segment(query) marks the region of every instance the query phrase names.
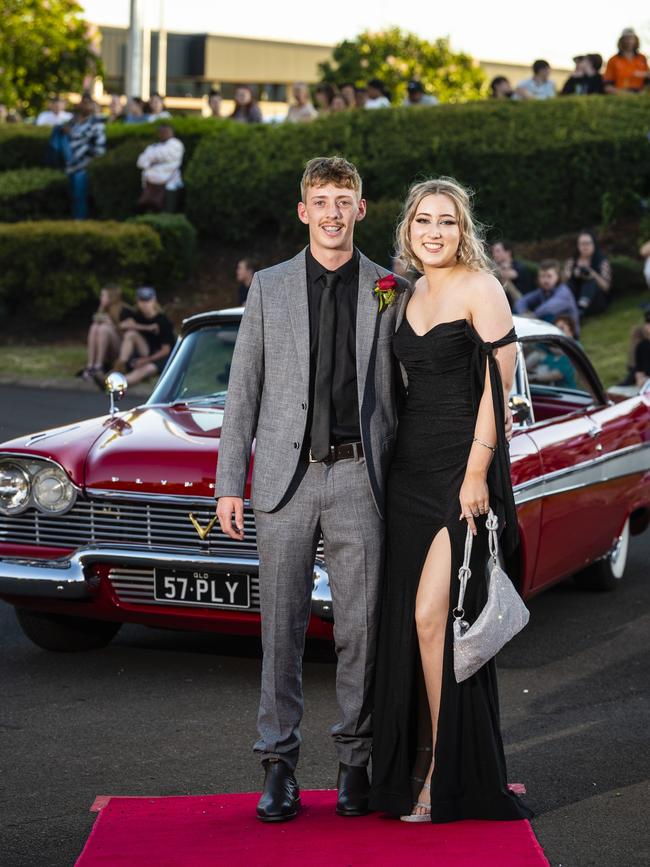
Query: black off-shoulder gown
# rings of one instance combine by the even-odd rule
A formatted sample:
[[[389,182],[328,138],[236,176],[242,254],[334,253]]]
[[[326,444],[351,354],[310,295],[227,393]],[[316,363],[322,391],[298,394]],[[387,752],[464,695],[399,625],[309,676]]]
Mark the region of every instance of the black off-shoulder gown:
[[[377,654],[371,801],[371,808],[398,815],[410,813],[431,761],[431,723],[422,673],[414,616],[416,595],[421,572],[432,541],[441,529],[447,527],[451,545],[450,606],[445,638],[441,695],[431,792],[431,821],[440,823],[464,819],[512,820],[532,817],[532,811],[507,787],[506,768],[499,718],[498,692],[495,663],[492,659],[474,675],[458,685],[453,670],[452,610],[458,598],[458,571],[462,560],[467,522],[460,520],[459,492],[464,478],[486,371],[489,366],[497,431],[497,449],[488,474],[490,504],[499,517],[503,552],[510,555],[517,546],[517,524],[510,477],[508,448],[503,424],[504,410],[502,383],[493,350],[516,340],[514,329],[498,342],[485,344],[467,319],[443,322],[419,337],[405,317],[394,338],[394,352],[408,373],[408,391],[399,418],[396,449],[387,484],[387,550]],[[487,601],[488,536],[484,516],[478,517],[464,607],[471,623]]]

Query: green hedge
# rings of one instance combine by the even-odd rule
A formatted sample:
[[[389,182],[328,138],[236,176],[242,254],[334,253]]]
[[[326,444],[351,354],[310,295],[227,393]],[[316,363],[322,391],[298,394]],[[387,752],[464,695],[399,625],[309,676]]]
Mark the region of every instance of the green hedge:
[[[39,167],[44,165],[47,145],[51,129],[32,125],[5,124],[0,127],[0,171],[19,168]],[[186,148],[186,158],[190,157],[198,142],[207,136],[217,133],[220,129],[230,124],[227,120],[195,117],[173,117],[170,122],[176,133],[182,140]],[[131,124],[115,123],[106,125],[108,147],[109,151],[129,141],[138,140],[143,147],[157,139],[157,124]]]
[[[70,215],[70,203],[67,178],[62,171],[48,168],[34,168],[32,169],[18,169],[0,173],[0,221],[13,222],[29,219],[62,218]]]
[[[396,199],[386,199],[378,202],[368,202],[366,217],[355,227],[355,242],[364,253],[374,261],[390,269],[395,250],[395,231],[403,203]]]
[[[643,196],[650,188],[650,146],[646,137],[650,124],[650,96],[570,98],[531,103],[478,103],[374,112],[357,112],[318,120],[311,124],[248,127],[231,124],[200,142],[185,173],[188,216],[203,235],[225,241],[244,241],[260,231],[295,231],[295,205],[298,198],[298,183],[305,161],[318,154],[342,154],[357,164],[364,179],[364,194],[372,201],[402,199],[412,180],[446,173],[475,188],[478,218],[513,239],[524,240],[559,234],[601,219],[605,194],[630,189]]]
[[[197,262],[197,234],[195,229],[183,214],[147,214],[131,218],[128,222],[132,224],[150,226],[159,235],[162,246],[162,251],[155,264],[150,278],[154,286],[161,288],[168,288],[187,278],[195,271]]]
[[[92,162],[88,170],[94,215],[99,219],[125,219],[137,213],[137,201],[142,191],[141,170],[137,168],[136,162],[147,143],[136,139],[126,141],[103,157]]]
[[[0,171],[5,171],[21,168],[40,167],[45,164],[47,144],[50,133],[50,129],[28,125],[12,124],[0,125]]]
[[[44,221],[0,225],[0,316],[30,316],[36,323],[59,322],[80,308],[88,308],[106,283],[121,283],[127,287],[148,282],[162,251],[162,244],[156,231],[147,225],[120,224],[112,222]]]
[[[612,292],[613,296],[618,296],[622,294],[629,294],[641,292],[646,288],[645,280],[643,274],[643,263],[639,260],[624,256],[610,256],[610,261],[612,268]]]
[[[639,233],[640,231],[639,242],[639,246],[650,240],[650,213],[645,213],[640,222]]]

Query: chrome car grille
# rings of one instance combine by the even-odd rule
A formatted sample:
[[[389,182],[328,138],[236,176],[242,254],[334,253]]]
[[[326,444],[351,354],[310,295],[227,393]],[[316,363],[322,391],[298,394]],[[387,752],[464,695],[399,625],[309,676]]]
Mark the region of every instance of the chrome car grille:
[[[154,569],[120,568],[110,568],[108,575],[109,579],[119,600],[126,603],[135,604],[153,604],[168,607],[171,603],[155,599],[154,584]],[[259,581],[257,575],[250,575],[250,607],[245,610],[257,614],[260,610],[259,593]],[[199,602],[195,607],[201,607]]]
[[[143,546],[148,549],[168,548],[185,549],[206,554],[230,555],[256,555],[256,528],[252,509],[246,507],[244,515],[245,537],[243,541],[233,540],[223,534],[216,524],[206,540],[201,540],[189,517],[191,511],[201,526],[205,527],[214,515],[214,506],[150,501],[109,499],[80,500],[66,513],[59,516],[45,514],[32,509],[17,516],[0,516],[0,543],[47,547],[75,548],[96,543],[118,543]],[[317,554],[322,557],[322,540]]]

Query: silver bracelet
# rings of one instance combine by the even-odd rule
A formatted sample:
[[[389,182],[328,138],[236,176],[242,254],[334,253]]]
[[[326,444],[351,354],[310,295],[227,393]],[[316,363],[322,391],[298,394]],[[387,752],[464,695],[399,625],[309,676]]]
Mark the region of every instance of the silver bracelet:
[[[494,453],[496,452],[496,445],[495,447],[491,446],[477,437],[473,437],[473,441],[478,443],[489,449]]]

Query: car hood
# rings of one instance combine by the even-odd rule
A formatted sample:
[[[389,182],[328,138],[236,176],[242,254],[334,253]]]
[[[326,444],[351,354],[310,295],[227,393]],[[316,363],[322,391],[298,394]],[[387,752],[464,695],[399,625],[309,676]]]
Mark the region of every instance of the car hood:
[[[126,492],[192,496],[213,496],[218,443],[224,411],[210,407],[190,407],[183,405],[157,405],[141,407],[120,416],[119,422],[105,429],[90,448],[86,464],[85,484],[88,489],[107,489]]]
[[[11,453],[52,459],[59,463],[77,486],[83,487],[87,456],[94,443],[108,430],[120,423],[119,416],[113,419],[105,416],[72,423],[14,439],[0,444],[0,453]]]

